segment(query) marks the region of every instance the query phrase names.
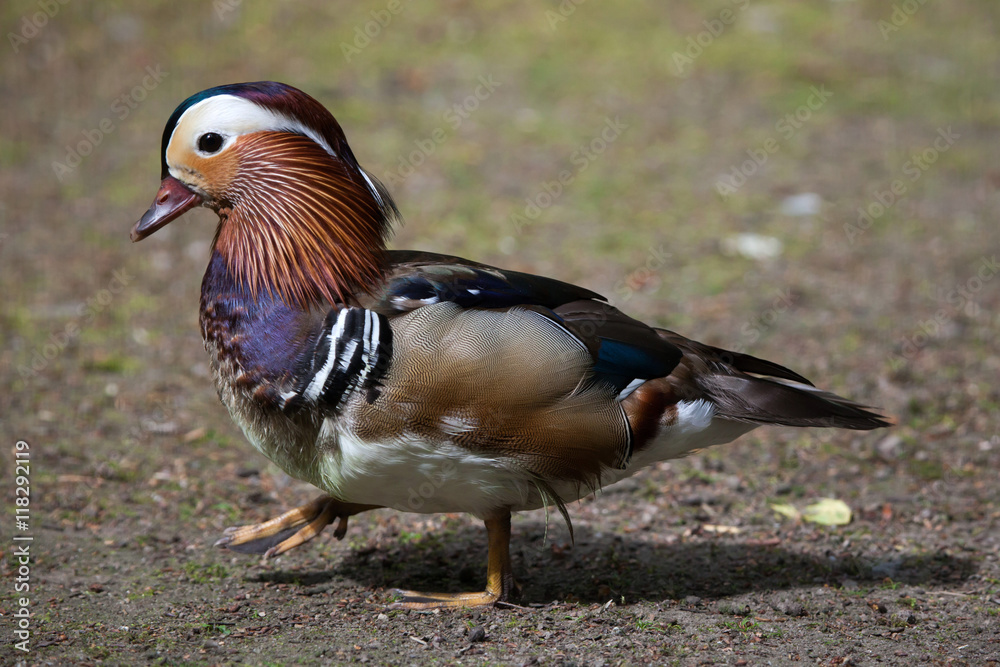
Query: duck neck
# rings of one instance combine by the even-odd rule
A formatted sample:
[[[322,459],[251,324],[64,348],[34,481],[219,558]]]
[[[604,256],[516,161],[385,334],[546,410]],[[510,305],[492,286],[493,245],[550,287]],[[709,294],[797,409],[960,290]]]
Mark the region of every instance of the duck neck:
[[[295,308],[307,310],[324,304],[351,303],[356,293],[369,290],[383,278],[385,246],[396,211],[388,195],[350,159],[337,158],[306,137],[288,133],[264,133],[249,136],[240,147],[239,167],[217,211],[221,219],[213,246],[234,281],[253,301],[265,294]]]

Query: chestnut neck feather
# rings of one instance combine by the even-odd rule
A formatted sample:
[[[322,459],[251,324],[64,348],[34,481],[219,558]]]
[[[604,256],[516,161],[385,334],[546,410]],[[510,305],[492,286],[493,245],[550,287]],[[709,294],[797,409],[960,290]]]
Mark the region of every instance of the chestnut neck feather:
[[[357,291],[370,289],[383,276],[385,243],[391,229],[393,205],[380,206],[352,157],[335,158],[309,138],[285,132],[263,132],[245,137],[235,148],[239,157],[236,175],[219,203],[220,222],[214,244],[237,282],[246,287],[254,300],[263,292],[279,297],[289,305],[305,309],[326,303],[350,303]]]

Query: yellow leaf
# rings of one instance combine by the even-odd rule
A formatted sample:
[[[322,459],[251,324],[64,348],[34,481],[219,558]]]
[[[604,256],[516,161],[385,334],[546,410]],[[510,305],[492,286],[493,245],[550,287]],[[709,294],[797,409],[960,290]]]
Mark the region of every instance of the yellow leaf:
[[[799,520],[801,516],[799,511],[795,507],[790,504],[784,503],[773,503],[769,506],[777,513],[794,520]]]
[[[852,517],[852,513],[847,504],[840,500],[827,498],[808,506],[803,510],[803,517],[805,520],[823,525],[845,525],[851,522]]]

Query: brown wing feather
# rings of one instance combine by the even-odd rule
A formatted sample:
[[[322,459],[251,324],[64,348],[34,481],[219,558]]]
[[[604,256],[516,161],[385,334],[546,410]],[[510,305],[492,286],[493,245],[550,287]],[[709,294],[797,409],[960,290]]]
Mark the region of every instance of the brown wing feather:
[[[506,310],[464,310],[448,302],[424,307],[393,320],[394,360],[378,401],[355,406],[359,437],[377,440],[412,432],[430,442],[455,443],[473,453],[515,465],[539,478],[573,480],[595,485],[603,468],[621,466],[627,458],[631,433],[622,409],[609,388],[587,381],[592,361],[590,354],[576,340],[545,315],[523,307]]]
[[[594,357],[598,357],[602,338],[622,342],[633,348],[643,351],[662,366],[664,376],[678,363],[682,352],[671,342],[650,326],[623,313],[608,303],[591,299],[572,301],[554,308],[554,312],[562,318],[566,326],[572,330],[588,347]]]
[[[774,377],[801,383],[812,386],[812,382],[792,370],[773,362],[737,352],[727,350],[691,340],[670,330],[662,329],[656,329],[657,333],[663,338],[681,349],[689,356],[696,356],[705,363],[721,369],[730,368],[743,372]]]

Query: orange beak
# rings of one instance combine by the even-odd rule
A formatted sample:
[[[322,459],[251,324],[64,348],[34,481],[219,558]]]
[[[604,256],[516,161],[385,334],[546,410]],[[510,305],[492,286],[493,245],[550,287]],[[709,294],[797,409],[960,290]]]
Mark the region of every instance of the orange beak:
[[[191,209],[203,203],[203,198],[198,194],[192,191],[172,176],[167,176],[162,180],[160,188],[153,203],[132,229],[130,236],[133,242],[140,241]]]

